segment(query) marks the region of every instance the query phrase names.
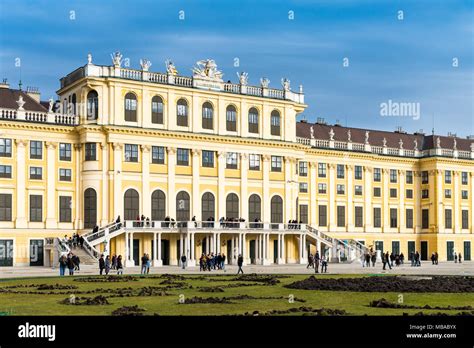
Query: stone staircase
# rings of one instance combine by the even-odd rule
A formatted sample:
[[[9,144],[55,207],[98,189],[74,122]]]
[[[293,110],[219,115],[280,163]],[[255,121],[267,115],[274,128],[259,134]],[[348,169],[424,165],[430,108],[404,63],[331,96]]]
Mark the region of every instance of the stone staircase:
[[[72,247],[71,252],[79,257],[81,266],[82,265],[84,264],[87,265],[93,265],[97,264],[97,260],[90,255],[86,250],[80,247],[76,247],[78,248],[73,249]]]

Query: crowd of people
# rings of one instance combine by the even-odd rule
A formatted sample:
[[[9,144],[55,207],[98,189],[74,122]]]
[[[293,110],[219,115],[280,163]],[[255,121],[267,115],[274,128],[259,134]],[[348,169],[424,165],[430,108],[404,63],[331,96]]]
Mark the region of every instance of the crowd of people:
[[[100,258],[99,259],[99,274],[102,275],[105,273],[105,276],[109,274],[110,270],[115,270],[117,271],[117,275],[119,275],[123,274],[123,270],[122,255],[117,256],[114,254],[111,258],[108,254],[104,259],[104,254],[101,254]]]
[[[200,258],[199,261],[200,271],[222,270],[225,270],[225,266],[226,256],[224,253],[216,254],[212,252],[208,254],[203,253]]]
[[[308,263],[306,268],[314,268],[315,272],[315,273],[319,273],[319,267],[321,267],[321,273],[327,273],[328,260],[326,255],[320,255],[319,251],[315,251],[317,252],[313,255],[309,252],[308,259]]]
[[[63,241],[65,243],[68,245],[69,249],[74,249],[78,247],[81,247],[82,249],[84,242],[84,238],[78,234],[77,233],[73,233],[73,235],[68,237],[67,235],[64,236]]]
[[[64,276],[67,268],[69,271],[69,275],[74,275],[74,271],[79,271],[80,269],[80,260],[79,256],[76,255],[71,252],[70,252],[66,255],[61,255],[59,259],[59,264],[60,276]]]

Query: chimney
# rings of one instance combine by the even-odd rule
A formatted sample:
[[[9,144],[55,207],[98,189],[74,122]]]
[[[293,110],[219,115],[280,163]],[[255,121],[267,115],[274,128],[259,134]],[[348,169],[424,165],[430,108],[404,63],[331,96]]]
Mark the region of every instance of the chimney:
[[[2,82],[0,84],[0,88],[9,89],[9,85],[6,78],[4,78]]]
[[[40,93],[38,88],[36,87],[34,87],[28,86],[26,91],[27,95],[28,95],[33,98],[36,102],[40,103]]]

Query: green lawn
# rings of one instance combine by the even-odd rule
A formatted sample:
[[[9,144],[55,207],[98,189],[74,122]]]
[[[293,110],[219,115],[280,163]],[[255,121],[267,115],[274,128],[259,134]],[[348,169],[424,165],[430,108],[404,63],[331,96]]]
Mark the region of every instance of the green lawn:
[[[309,275],[289,275],[284,278],[274,275],[280,282],[275,285],[258,284],[254,281],[232,281],[234,275],[205,274],[204,276],[184,276],[186,280],[172,280],[171,283],[184,283],[187,288],[165,290],[168,296],[138,296],[137,292],[144,287],[155,287],[164,289],[166,285],[159,284],[166,279],[156,275],[145,277],[137,277],[138,281],[104,282],[83,282],[74,280],[82,277],[61,277],[0,280],[0,314],[7,315],[110,315],[114,309],[124,306],[137,305],[145,310],[144,315],[231,315],[257,311],[261,313],[272,310],[284,310],[302,306],[315,308],[343,309],[350,315],[401,315],[405,313],[413,314],[421,311],[427,313],[440,312],[440,310],[396,309],[372,308],[368,306],[370,301],[384,298],[392,302],[397,302],[399,293],[377,293],[334,291],[295,290],[283,287],[283,285],[307,278]],[[474,293],[403,293],[403,304],[423,306],[428,304],[432,306],[474,306]],[[231,297],[240,295],[247,295],[255,297],[278,297],[271,299],[237,299],[225,304],[184,304],[179,301],[189,299],[195,296],[206,298],[211,297]],[[77,297],[94,297],[98,295],[105,295],[111,305],[71,305],[61,304],[60,301],[69,298],[72,293]],[[77,289],[61,290],[36,290],[39,284],[56,284],[77,286]],[[113,297],[107,291],[121,288],[131,288],[124,291],[133,292],[131,297]],[[202,287],[218,287],[223,286],[223,292],[204,292],[198,290]],[[321,276],[321,278],[357,277],[352,275]],[[443,313],[452,315],[461,312],[458,310],[442,310]],[[228,288],[225,286],[246,283],[252,286],[232,287]],[[39,294],[16,293],[4,292],[9,291],[30,292],[39,292]],[[290,297],[297,299],[304,299],[305,303],[296,301],[291,304]],[[77,293],[85,291],[96,291],[89,294]],[[299,311],[290,315],[302,315]],[[11,287],[21,285],[27,287]]]

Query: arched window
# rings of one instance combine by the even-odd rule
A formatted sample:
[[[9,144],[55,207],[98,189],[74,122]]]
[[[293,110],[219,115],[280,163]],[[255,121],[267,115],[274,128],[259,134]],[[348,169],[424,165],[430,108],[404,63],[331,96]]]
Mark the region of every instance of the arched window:
[[[179,99],[177,103],[177,125],[179,126],[183,126],[187,127],[188,125],[188,104],[186,100],[184,99]]]
[[[96,120],[98,117],[98,111],[99,107],[98,100],[98,94],[95,90],[91,90],[87,95],[87,119],[90,120]]]
[[[152,99],[152,123],[157,124],[163,124],[163,110],[164,110],[162,97],[158,96],[154,96]]]
[[[71,99],[72,107],[72,111],[71,109],[72,115],[76,115],[76,110],[77,98],[75,93],[73,94],[72,95],[72,101]]]
[[[281,197],[279,196],[274,196],[271,200],[271,223],[274,224],[283,223],[283,201]]]
[[[97,222],[97,196],[96,192],[93,188],[89,188],[84,191],[84,228],[92,228],[96,226]]]
[[[280,127],[280,114],[277,110],[273,110],[271,114],[271,135],[281,136],[279,135],[281,134]]]
[[[202,215],[201,220],[203,221],[207,221],[211,217],[214,221],[215,219],[215,198],[213,194],[209,192],[207,192],[203,194],[202,199],[202,210],[201,208]]]
[[[211,103],[207,102],[205,102],[202,107],[202,128],[205,129],[213,129],[213,107]]]
[[[160,190],[156,190],[152,193],[151,200],[151,210],[152,208],[151,215],[152,213],[151,219],[155,221],[164,221],[166,213],[166,200],[164,192]]]
[[[249,221],[250,223],[257,222],[261,220],[261,198],[256,194],[252,194],[249,198]]]
[[[125,97],[125,121],[132,122],[137,122],[137,100],[136,96],[132,93],[127,93]]]
[[[177,194],[176,201],[176,221],[190,221],[190,197],[188,193],[184,191],[182,191]]]
[[[249,133],[259,133],[259,116],[258,111],[256,108],[252,108],[249,110],[248,117],[248,123]]]
[[[235,106],[231,105],[228,105],[226,109],[226,130],[229,131],[236,131],[237,128],[237,124],[236,120],[237,114]]]
[[[125,192],[124,197],[124,220],[136,220],[139,215],[139,196],[138,192],[134,189],[129,189]]]
[[[239,199],[237,195],[233,193],[231,193],[227,195],[226,202],[226,218],[239,218]]]

